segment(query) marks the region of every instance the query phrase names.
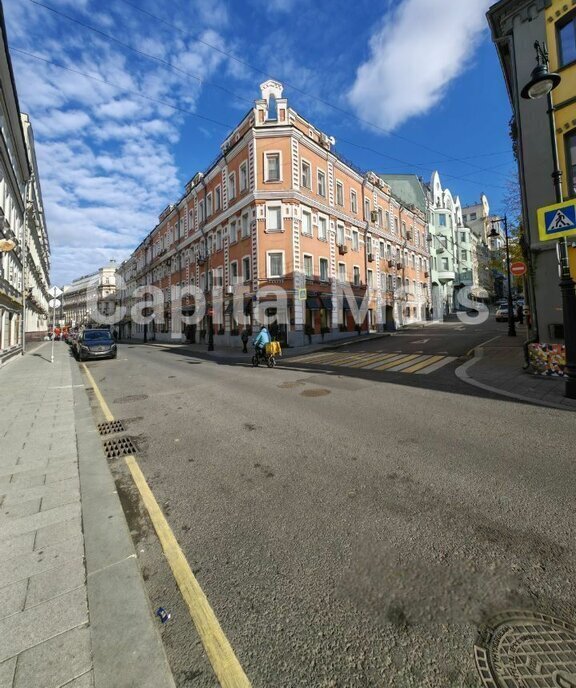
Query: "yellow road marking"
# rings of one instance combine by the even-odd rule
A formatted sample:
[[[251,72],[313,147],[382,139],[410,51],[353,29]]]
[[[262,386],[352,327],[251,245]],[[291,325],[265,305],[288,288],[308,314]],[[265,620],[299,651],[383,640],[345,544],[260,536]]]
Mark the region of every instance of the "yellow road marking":
[[[104,415],[106,421],[110,422],[114,420],[114,417],[110,410],[95,381],[92,375],[86,365],[82,362],[82,366],[91,384],[96,397],[100,405]]]
[[[419,358],[420,354],[414,354],[412,355],[408,355],[392,361],[381,366],[377,366],[372,370],[380,371],[400,365],[414,359]]]
[[[435,355],[408,368],[406,368],[400,372],[407,373],[413,373],[437,362],[443,359],[445,356]]]
[[[215,673],[222,688],[251,688],[251,685],[220,626],[218,621],[194,575],[169,525],[166,520],[137,463],[134,456],[126,456],[126,462],[149,514],[167,559],[182,595],[186,603]],[[107,421],[113,421],[114,417],[88,368],[82,364]]]
[[[341,354],[335,359],[329,362],[330,365],[339,366],[347,366],[349,362],[354,362],[362,359],[366,354],[352,354],[346,353],[348,354]]]
[[[126,456],[126,462],[151,519],[167,559],[182,595],[186,603],[215,673],[222,688],[250,688],[250,683],[220,625],[203,591],[197,581],[168,523],[147,483],[143,474],[134,456]]]
[[[366,355],[362,361],[352,364],[348,367],[355,368],[361,368],[372,363],[376,363],[378,361],[384,361],[398,354],[385,354],[381,353],[376,354]]]

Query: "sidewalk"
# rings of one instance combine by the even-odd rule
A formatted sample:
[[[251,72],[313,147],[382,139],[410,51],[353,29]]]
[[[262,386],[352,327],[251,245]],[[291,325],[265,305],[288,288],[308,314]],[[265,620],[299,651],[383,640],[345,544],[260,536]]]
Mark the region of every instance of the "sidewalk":
[[[51,364],[49,342],[0,369],[0,404],[4,412],[0,437],[0,688],[127,688],[131,686],[174,688],[162,643],[146,597],[132,542],[94,422],[80,373],[65,344],[55,342],[55,364]]]
[[[461,380],[479,388],[521,401],[564,410],[576,410],[576,401],[564,397],[565,381],[561,378],[548,377],[531,374],[523,370],[524,360],[523,345],[526,339],[525,329],[518,326],[518,333],[516,337],[500,336],[491,341],[474,349],[474,357],[456,370],[456,374]]]

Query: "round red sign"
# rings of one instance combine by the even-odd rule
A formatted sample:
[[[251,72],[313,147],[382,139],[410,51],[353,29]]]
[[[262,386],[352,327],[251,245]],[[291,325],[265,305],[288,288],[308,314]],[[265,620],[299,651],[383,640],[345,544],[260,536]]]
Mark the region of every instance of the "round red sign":
[[[515,276],[521,276],[525,274],[527,270],[525,263],[521,262],[515,262],[511,264],[510,269],[511,273]]]

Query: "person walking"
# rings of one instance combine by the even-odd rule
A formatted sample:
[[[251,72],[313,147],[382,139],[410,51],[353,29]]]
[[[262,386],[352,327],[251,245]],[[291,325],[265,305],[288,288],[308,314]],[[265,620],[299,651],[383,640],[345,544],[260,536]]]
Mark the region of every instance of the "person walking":
[[[524,323],[524,314],[523,307],[520,303],[517,307],[517,319],[520,325]]]
[[[249,337],[247,328],[244,328],[241,335],[241,339],[243,346],[243,348],[242,352],[244,353],[248,353],[247,344],[249,340]]]

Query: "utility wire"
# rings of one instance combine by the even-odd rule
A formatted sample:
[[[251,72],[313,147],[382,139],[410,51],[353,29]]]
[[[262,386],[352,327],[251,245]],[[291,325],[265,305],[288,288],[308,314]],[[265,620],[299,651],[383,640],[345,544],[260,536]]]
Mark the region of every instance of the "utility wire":
[[[230,131],[234,129],[236,125],[221,122],[212,118],[197,113],[190,110],[161,99],[145,95],[140,92],[131,90],[126,87],[76,69],[71,68],[54,61],[17,48],[11,50],[67,71],[73,73],[83,76],[94,81],[114,87],[124,92],[158,104],[166,106],[174,110],[188,115],[223,127]],[[409,167],[423,169],[428,171],[434,169],[422,165],[418,165],[389,155],[373,148],[339,138],[340,142],[362,150],[370,152],[378,156]],[[483,187],[491,187],[502,191],[505,188],[489,184],[481,184],[472,180],[467,180],[453,175],[443,174],[443,177],[465,182]]]
[[[461,162],[480,171],[492,173],[492,169],[479,167],[467,161],[483,155],[459,158],[452,157],[443,152],[389,131],[382,127],[324,99],[308,92],[289,82],[284,80],[284,84],[294,91],[320,103],[346,116],[378,130],[389,136],[394,137],[438,155],[443,156],[447,159],[443,162]],[[277,78],[258,67],[236,56],[233,53],[196,36],[194,40],[216,51],[234,61],[270,79]],[[136,5],[128,0],[120,0],[124,4],[157,21],[189,37],[188,32],[180,27]]]
[[[209,85],[226,93],[241,101],[252,103],[249,98],[240,95],[221,85],[194,74],[181,69],[166,60],[140,50],[104,32],[99,29],[66,14],[50,6],[36,0],[28,0],[33,4],[43,8],[55,14],[60,16],[73,23],[77,24],[138,55],[148,58],[169,69],[196,81],[201,84]]]
[[[196,118],[224,127],[229,130],[234,128],[232,125],[224,123],[209,117],[198,114],[192,111],[160,99],[127,89],[126,87],[92,75],[82,71],[68,67],[48,59],[20,49],[12,47],[10,52],[16,52],[78,75],[83,76],[94,81],[114,87],[127,93],[170,108]]]

